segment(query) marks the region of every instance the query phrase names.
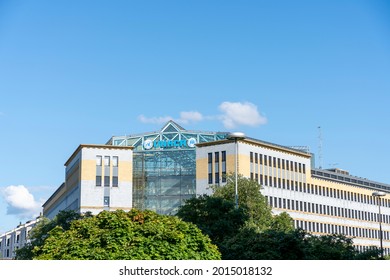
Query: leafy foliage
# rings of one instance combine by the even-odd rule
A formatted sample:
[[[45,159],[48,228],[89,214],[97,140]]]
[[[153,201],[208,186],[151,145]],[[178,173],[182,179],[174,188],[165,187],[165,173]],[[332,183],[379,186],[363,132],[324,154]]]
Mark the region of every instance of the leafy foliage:
[[[42,217],[35,227],[31,230],[29,234],[29,239],[32,241],[16,251],[16,259],[21,260],[29,260],[33,259],[40,254],[40,249],[48,236],[48,233],[52,230],[57,226],[65,230],[69,229],[70,225],[73,220],[81,219],[85,217],[89,217],[91,213],[87,213],[84,215],[80,215],[79,213],[69,210],[71,211],[60,211],[54,219],[50,220],[46,217]]]
[[[273,260],[297,260],[301,259],[312,260],[367,259],[379,259],[379,249],[361,253],[354,249],[352,239],[342,235],[328,235],[318,236],[312,235],[300,229],[294,229],[293,220],[286,212],[276,215],[272,215],[272,211],[265,198],[260,192],[261,186],[254,181],[240,176],[238,178],[238,187],[239,209],[235,209],[235,177],[231,174],[227,179],[227,184],[223,186],[211,186],[214,192],[212,196],[203,196],[189,200],[179,209],[178,216],[197,225],[203,232],[209,235],[212,240],[219,248],[223,259],[238,260],[258,260],[262,259]]]
[[[352,239],[346,237],[346,236],[338,234],[332,234],[330,235],[325,235],[319,236],[309,235],[308,240],[307,247],[305,248],[306,254],[306,259],[316,260],[347,260],[354,259],[358,253],[353,246],[353,242]]]
[[[274,230],[268,230],[261,233],[258,232],[252,228],[243,228],[238,235],[226,241],[224,245],[221,249],[224,259],[249,260],[260,260],[264,259],[271,260],[287,260],[304,259],[304,252],[303,247],[305,233],[299,230],[286,232]]]
[[[356,250],[351,239],[339,234],[317,236],[309,234],[301,229],[286,232],[274,230],[268,230],[261,233],[249,228],[245,228],[236,236],[227,240],[223,247],[220,249],[223,255],[224,259],[247,260],[328,260],[353,260],[358,259],[362,260],[379,259],[379,250],[375,249],[361,253]]]
[[[108,260],[130,259],[147,260],[176,260],[195,259],[199,260],[220,259],[220,254],[216,246],[211,243],[209,238],[201,233],[197,227],[190,223],[185,222],[176,217],[160,215],[151,211],[141,211],[134,209],[129,212],[119,211],[112,212],[104,211],[95,216],[72,221],[68,230],[59,225],[50,230],[42,245],[34,247],[32,251],[35,259],[39,259]]]
[[[204,195],[199,197],[190,199],[186,201],[185,205],[181,206],[178,211],[177,216],[188,222],[190,222],[196,225],[201,229],[203,233],[208,235],[214,243],[218,245],[226,238],[237,234],[240,229],[248,218],[248,214],[241,208],[235,210],[235,204],[220,197],[211,197],[207,195]]]
[[[268,204],[265,198],[260,191],[261,187],[258,183],[254,181],[239,175],[238,178],[238,201],[239,207],[245,211],[249,218],[247,220],[245,225],[256,228],[260,231],[267,229],[271,226],[272,216],[271,208]],[[212,186],[213,192],[213,196],[222,198],[228,201],[235,202],[235,178],[232,174],[227,177],[227,184],[223,186]]]

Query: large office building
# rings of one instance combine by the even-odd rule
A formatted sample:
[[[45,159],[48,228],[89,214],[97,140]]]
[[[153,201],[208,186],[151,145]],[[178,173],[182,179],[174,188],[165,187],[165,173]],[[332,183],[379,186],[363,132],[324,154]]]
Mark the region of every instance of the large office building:
[[[379,221],[382,226],[383,247],[386,254],[390,254],[390,185],[371,181],[363,178],[352,176],[345,170],[337,169],[324,170],[312,167],[313,155],[303,150],[295,149],[249,138],[235,140],[224,140],[201,144],[197,145],[196,157],[197,183],[197,194],[211,193],[210,185],[223,183],[223,174],[233,172],[237,164],[237,173],[256,181],[262,186],[262,193],[267,199],[275,214],[286,212],[294,219],[295,227],[304,229],[310,233],[319,234],[343,234],[354,239],[354,244],[359,250],[364,250],[373,246],[379,247],[380,233]],[[381,206],[381,216],[379,216],[379,202]],[[384,195],[378,198],[372,194]]]
[[[129,209],[133,208],[153,210],[161,214],[175,214],[178,208],[187,199],[198,195],[211,193],[210,185],[222,185],[226,183],[226,175],[234,173],[237,166],[237,173],[256,181],[262,186],[261,192],[267,199],[275,214],[286,211],[294,220],[295,226],[306,230],[314,234],[326,234],[339,233],[354,238],[354,245],[361,250],[379,245],[380,234],[379,221],[382,226],[383,246],[386,254],[390,254],[390,185],[352,176],[346,171],[339,169],[328,170],[315,168],[313,156],[308,150],[283,146],[247,137],[232,140],[229,132],[212,132],[187,130],[171,120],[158,131],[139,134],[111,137],[105,145],[80,145],[65,163],[65,181],[43,205],[43,215],[52,219],[60,210],[72,209],[81,212],[91,211],[94,215],[103,210]],[[378,198],[372,196],[375,191],[385,195]],[[379,200],[381,204],[381,215],[379,216]]]

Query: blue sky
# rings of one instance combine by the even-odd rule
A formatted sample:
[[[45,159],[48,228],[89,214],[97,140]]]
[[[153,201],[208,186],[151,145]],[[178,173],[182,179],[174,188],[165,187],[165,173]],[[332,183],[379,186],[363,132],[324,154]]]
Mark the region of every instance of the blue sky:
[[[188,129],[219,131],[241,131],[252,137],[279,144],[308,146],[318,155],[319,125],[322,131],[323,168],[337,167],[348,170],[354,175],[390,184],[389,148],[390,126],[390,5],[386,0],[298,1],[45,1],[0,1],[0,232],[6,231],[36,215],[41,205],[64,180],[64,163],[80,143],[103,144],[112,136],[159,130],[165,120],[172,118]]]

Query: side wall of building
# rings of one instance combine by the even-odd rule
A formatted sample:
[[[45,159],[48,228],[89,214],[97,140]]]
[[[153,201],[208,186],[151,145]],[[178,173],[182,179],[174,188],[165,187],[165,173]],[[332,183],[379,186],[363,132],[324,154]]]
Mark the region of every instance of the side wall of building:
[[[340,233],[352,238],[354,238],[354,245],[363,250],[373,246],[379,246],[379,224],[378,205],[371,193],[376,190],[355,185],[337,182],[313,177],[311,173],[311,155],[291,149],[264,144],[259,141],[238,141],[238,173],[259,183],[262,187],[262,193],[267,199],[275,214],[286,212],[293,218],[296,226],[315,234],[325,234]],[[210,155],[214,156],[216,152],[226,151],[227,166],[234,171],[235,153],[234,142],[229,143],[224,142],[216,142],[205,145],[200,145],[197,150],[197,196],[204,193],[211,194],[209,186],[216,183],[209,178],[210,167],[215,170],[218,166],[214,160],[210,160]],[[382,200],[382,213],[383,243],[386,253],[390,254],[390,196],[388,192]]]
[[[118,210],[116,209],[128,210],[132,208],[132,167],[133,153],[130,147],[120,147],[101,145],[80,145],[70,158],[65,165],[65,183],[47,200],[43,206],[43,215],[51,219],[61,210],[74,210],[81,213],[90,212],[95,215],[104,210]]]

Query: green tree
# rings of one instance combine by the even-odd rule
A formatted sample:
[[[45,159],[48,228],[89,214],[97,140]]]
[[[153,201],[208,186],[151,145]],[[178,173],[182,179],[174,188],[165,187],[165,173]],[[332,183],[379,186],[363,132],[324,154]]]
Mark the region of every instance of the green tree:
[[[20,260],[29,260],[33,259],[40,254],[40,249],[44,243],[47,237],[49,232],[56,227],[59,227],[65,230],[69,229],[72,221],[75,220],[90,216],[90,212],[83,215],[71,210],[64,211],[59,212],[56,217],[51,220],[45,217],[41,217],[40,220],[34,228],[30,231],[29,236],[30,242],[23,247],[17,250],[15,259]]]
[[[248,216],[242,208],[236,209],[234,203],[219,197],[212,197],[207,195],[203,195],[196,198],[192,198],[186,201],[186,203],[179,208],[177,215],[179,217],[185,221],[190,222],[198,226],[204,234],[207,234],[215,244],[219,245],[226,238],[237,234],[240,228],[244,225],[248,218]]]
[[[36,259],[74,259],[105,260],[125,259],[152,260],[178,260],[195,259],[199,260],[220,259],[220,253],[215,245],[211,244],[209,237],[205,236],[195,225],[183,221],[176,217],[161,215],[151,211],[141,211],[134,209],[128,212],[118,210],[113,212],[104,211],[95,216],[72,221],[68,230],[64,230],[62,226],[57,226],[50,231],[42,246],[32,249]]]
[[[285,212],[283,212],[278,215],[273,216],[271,223],[270,228],[271,229],[275,231],[287,232],[295,230],[294,229],[294,222],[290,215]]]
[[[238,175],[237,185],[238,197],[238,206],[243,209],[249,218],[246,222],[246,226],[255,229],[259,232],[272,228],[273,229],[286,231],[294,229],[293,221],[290,216],[286,213],[279,215],[273,215],[272,210],[266,199],[261,193],[261,185],[255,181],[244,177],[242,175]],[[213,192],[213,196],[222,198],[226,200],[234,202],[235,200],[235,178],[234,174],[230,174],[227,178],[227,184],[223,186],[211,186]]]
[[[305,255],[305,238],[304,240],[305,232],[301,230],[295,230],[286,232],[278,230],[272,230],[272,229],[261,232],[256,231],[254,228],[248,228],[248,227],[241,230],[239,234],[225,241],[225,242],[220,249],[224,259],[237,260],[293,260],[304,259]]]
[[[354,248],[352,239],[340,234],[332,234],[330,235],[323,235],[321,236],[309,235],[305,238],[308,240],[307,245],[305,249],[305,258],[313,260],[348,260],[355,259],[358,254],[357,250]]]

